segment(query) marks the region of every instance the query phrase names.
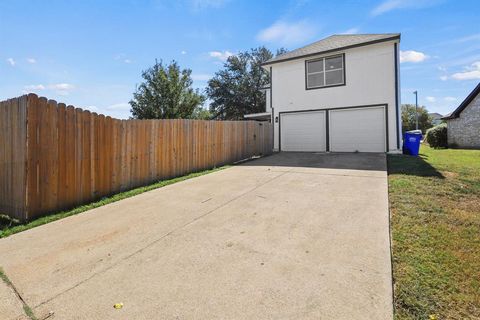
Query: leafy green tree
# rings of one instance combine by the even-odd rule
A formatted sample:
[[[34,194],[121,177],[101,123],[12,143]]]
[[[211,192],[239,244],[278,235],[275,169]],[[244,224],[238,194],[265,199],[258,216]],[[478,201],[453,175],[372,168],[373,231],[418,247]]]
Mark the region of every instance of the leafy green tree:
[[[199,113],[202,105],[205,101],[205,97],[197,90],[192,89],[191,69],[185,69],[181,70],[177,62],[173,61],[168,65],[163,65],[162,61],[156,61],[152,67],[142,72],[142,78],[145,80],[137,87],[132,99],[130,102],[133,118],[140,119],[170,119],[179,118],[188,119]]]
[[[265,94],[259,90],[269,84],[269,73],[260,65],[273,57],[272,52],[263,46],[249,51],[241,52],[236,55],[229,57],[221,70],[217,72],[213,78],[209,81],[206,90],[206,94],[211,101],[210,106],[210,111],[215,119],[237,120],[242,119],[245,114],[265,112],[266,108]],[[277,50],[277,55],[287,52],[284,48]]]
[[[212,115],[210,111],[208,109],[200,108],[196,108],[191,118],[193,119],[202,120],[208,120],[212,119]]]
[[[415,105],[411,104],[402,104],[401,108],[402,114],[401,113],[402,121],[402,130],[403,132],[416,129],[416,124]],[[432,120],[428,113],[427,109],[423,106],[418,106],[418,127],[424,134],[428,128],[433,127]]]

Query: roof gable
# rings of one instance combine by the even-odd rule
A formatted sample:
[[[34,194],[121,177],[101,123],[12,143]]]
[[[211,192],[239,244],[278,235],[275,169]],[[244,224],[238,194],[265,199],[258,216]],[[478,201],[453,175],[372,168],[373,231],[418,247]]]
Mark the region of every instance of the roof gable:
[[[448,120],[446,119],[451,119],[458,118],[460,114],[473,100],[479,93],[480,95],[480,82],[473,90],[459,106],[451,113],[442,118],[443,119]]]
[[[443,117],[441,114],[434,112],[433,113],[429,113],[430,116],[436,119],[438,118],[439,119]]]
[[[385,34],[365,34],[343,35],[333,35],[308,45],[288,52],[284,54],[275,57],[262,64],[266,65],[291,60],[318,54],[342,50],[355,47],[362,46],[388,41],[400,39],[400,33],[387,33]]]

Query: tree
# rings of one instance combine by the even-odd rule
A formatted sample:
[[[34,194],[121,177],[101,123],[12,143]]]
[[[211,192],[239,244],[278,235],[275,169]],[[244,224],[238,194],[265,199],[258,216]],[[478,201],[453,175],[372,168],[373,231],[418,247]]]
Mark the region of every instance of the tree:
[[[213,78],[209,80],[206,90],[207,96],[211,100],[210,111],[215,119],[222,119],[235,120],[242,119],[245,114],[265,112],[265,94],[259,90],[269,84],[269,73],[260,65],[273,57],[272,52],[263,46],[249,51],[241,52],[239,54],[229,57],[224,65],[222,70],[218,71]],[[277,50],[277,55],[287,52],[284,48]]]
[[[142,72],[143,83],[138,86],[130,102],[133,118],[140,119],[169,119],[180,118],[187,119],[192,118],[198,113],[201,106],[205,101],[205,97],[197,90],[192,89],[191,69],[185,69],[181,70],[177,62],[173,61],[168,65],[163,65],[162,61],[158,62],[156,61],[154,66]]]
[[[208,109],[200,108],[196,108],[191,118],[193,119],[202,120],[208,120],[212,119],[212,115],[210,111]]]
[[[401,118],[402,116],[402,130],[403,132],[416,129],[416,124],[415,105],[411,104],[402,104],[401,109],[402,113]],[[418,106],[418,127],[424,134],[427,130],[433,126],[431,117],[429,115],[427,109],[423,106]]]

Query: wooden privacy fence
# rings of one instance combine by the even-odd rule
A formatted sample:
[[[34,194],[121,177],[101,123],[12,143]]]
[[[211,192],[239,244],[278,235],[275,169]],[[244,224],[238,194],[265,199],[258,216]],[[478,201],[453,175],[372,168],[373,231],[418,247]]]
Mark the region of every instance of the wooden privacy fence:
[[[121,191],[148,184],[152,182],[231,163],[257,155],[264,155],[272,153],[272,124],[249,121],[156,120],[118,120],[36,96],[28,95],[0,102],[0,212],[22,220],[27,220],[52,212],[82,204]]]

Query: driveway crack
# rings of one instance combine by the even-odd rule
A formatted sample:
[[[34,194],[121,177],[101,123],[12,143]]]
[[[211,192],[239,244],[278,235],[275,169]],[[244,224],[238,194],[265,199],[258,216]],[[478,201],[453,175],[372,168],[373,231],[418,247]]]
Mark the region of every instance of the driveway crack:
[[[8,277],[2,268],[0,266],[0,277],[7,286],[12,289],[14,293],[17,298],[21,303],[23,307],[23,309],[25,313],[30,319],[35,320],[40,320],[34,315],[33,311],[29,305],[26,302],[15,286],[12,282]]]

